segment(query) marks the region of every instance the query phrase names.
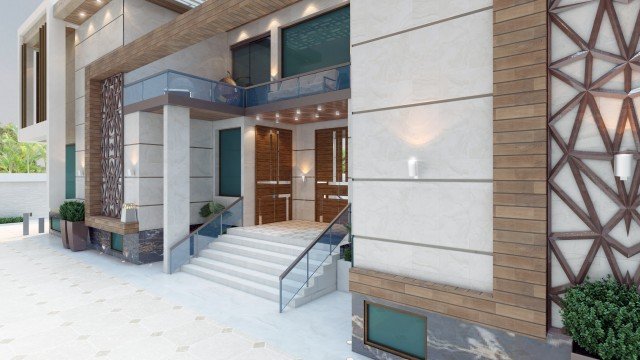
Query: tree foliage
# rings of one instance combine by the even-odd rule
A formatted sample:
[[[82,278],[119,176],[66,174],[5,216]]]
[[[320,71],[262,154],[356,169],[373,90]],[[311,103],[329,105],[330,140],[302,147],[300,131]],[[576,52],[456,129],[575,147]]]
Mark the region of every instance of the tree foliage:
[[[17,135],[17,127],[11,123],[3,127],[0,126],[0,173],[42,173],[46,172],[45,164],[46,160],[46,145],[39,143],[19,143]]]

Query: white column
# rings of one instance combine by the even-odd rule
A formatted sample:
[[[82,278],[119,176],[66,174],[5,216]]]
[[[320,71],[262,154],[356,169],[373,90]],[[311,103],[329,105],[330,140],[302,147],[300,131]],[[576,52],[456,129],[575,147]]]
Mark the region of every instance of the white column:
[[[164,272],[169,273],[169,250],[171,246],[184,238],[189,233],[190,217],[190,117],[189,108],[165,105],[164,109],[163,128],[163,205],[164,247]]]
[[[62,20],[55,18],[53,0],[47,7],[46,21],[47,25],[47,105],[46,113],[47,129],[47,158],[48,192],[49,209],[56,209],[65,201],[65,157],[66,135],[66,39],[65,24]]]

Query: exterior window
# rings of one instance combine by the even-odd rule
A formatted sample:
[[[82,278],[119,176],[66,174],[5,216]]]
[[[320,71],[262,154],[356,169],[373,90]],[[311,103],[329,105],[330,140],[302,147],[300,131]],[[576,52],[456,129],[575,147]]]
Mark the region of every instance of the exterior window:
[[[365,344],[399,356],[413,359],[426,360],[427,335],[427,321],[426,317],[418,315],[376,304],[365,302]]]
[[[111,249],[115,251],[122,252],[123,250],[123,235],[115,233],[111,233]]]
[[[241,128],[233,128],[235,129],[221,130],[219,134],[219,195],[224,196],[239,197],[241,194]]]
[[[65,171],[66,189],[66,199],[75,199],[76,197],[75,167],[75,154],[76,156],[75,149],[76,149],[75,145],[67,145],[66,148]]]
[[[344,63],[350,62],[350,8],[347,6],[300,23],[287,28],[282,29],[282,77],[288,77]]]
[[[50,217],[50,228],[53,230],[60,232],[61,230],[60,219],[58,218]]]
[[[267,36],[260,39],[243,44],[238,46],[232,47],[232,66],[233,72],[232,76],[238,86],[244,87],[271,81],[270,79],[271,37]]]

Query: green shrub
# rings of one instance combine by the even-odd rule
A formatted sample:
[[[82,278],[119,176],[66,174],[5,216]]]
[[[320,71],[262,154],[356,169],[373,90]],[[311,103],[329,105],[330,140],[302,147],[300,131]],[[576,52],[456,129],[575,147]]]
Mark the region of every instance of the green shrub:
[[[23,219],[22,217],[2,217],[4,218],[0,218],[0,224],[1,224],[20,223],[21,221],[22,223]]]
[[[640,355],[640,296],[635,288],[630,288],[617,282],[609,275],[607,278],[594,282],[587,282],[569,289],[564,300],[564,308],[560,311],[564,325],[573,339],[580,347],[604,360],[622,359],[637,360]]]
[[[77,222],[84,221],[85,215],[85,207],[83,202],[73,201],[67,201],[60,206],[60,216],[62,220],[73,222]]]
[[[352,251],[351,247],[348,247],[344,249],[343,256],[343,260],[349,262],[353,261],[352,260]]]
[[[225,206],[219,203],[215,202],[210,202],[202,207],[200,210],[200,214],[203,218],[207,218],[213,214],[217,214],[225,210]]]

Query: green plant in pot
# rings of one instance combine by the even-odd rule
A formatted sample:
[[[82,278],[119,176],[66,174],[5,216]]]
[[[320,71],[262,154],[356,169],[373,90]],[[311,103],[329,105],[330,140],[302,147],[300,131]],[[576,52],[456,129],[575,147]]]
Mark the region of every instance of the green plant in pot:
[[[225,210],[225,206],[219,203],[215,202],[210,202],[202,207],[200,210],[200,215],[205,219],[213,215],[216,215]]]
[[[87,246],[88,230],[84,222],[85,214],[85,208],[84,203],[76,201],[67,201],[60,206],[61,228],[61,233],[63,237],[63,244],[66,242],[72,251],[79,251],[86,250]]]
[[[637,287],[629,287],[608,276],[607,278],[593,282],[587,281],[568,290],[564,299],[561,314],[565,328],[576,344],[592,355],[597,356],[603,360],[626,359],[638,360],[640,356],[640,295]]]

